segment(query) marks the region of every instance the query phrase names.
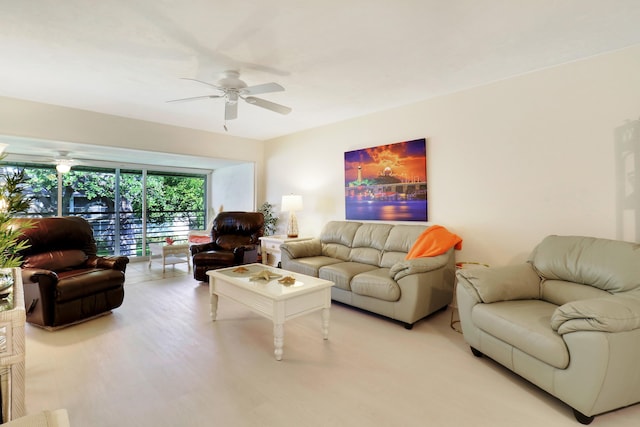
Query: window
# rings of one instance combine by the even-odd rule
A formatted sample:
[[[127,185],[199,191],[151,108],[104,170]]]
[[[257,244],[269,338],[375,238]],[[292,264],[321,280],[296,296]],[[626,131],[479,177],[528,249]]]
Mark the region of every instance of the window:
[[[162,241],[169,236],[176,241],[186,240],[189,229],[205,229],[206,219],[206,174],[186,174],[139,170],[112,169],[76,166],[69,173],[58,175],[54,166],[23,164],[5,165],[6,169],[24,168],[29,183],[24,192],[32,198],[29,216],[42,216],[71,215],[82,216],[92,224],[100,255],[144,256],[148,254],[148,243]]]

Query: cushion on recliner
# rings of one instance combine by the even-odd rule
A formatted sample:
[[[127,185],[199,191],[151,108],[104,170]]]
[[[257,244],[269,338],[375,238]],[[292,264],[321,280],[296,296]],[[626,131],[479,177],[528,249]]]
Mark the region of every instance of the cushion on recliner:
[[[215,265],[222,265],[226,266],[233,265],[235,258],[234,252],[229,251],[208,251],[204,252],[199,252],[193,256],[193,261],[196,266],[200,264],[212,266]]]
[[[82,265],[88,258],[86,254],[81,250],[59,250],[36,254],[25,257],[22,267],[25,268],[36,268],[55,271],[59,271]]]
[[[81,269],[79,270],[71,270],[58,274],[59,281],[56,288],[56,302],[63,302],[84,297],[93,294],[101,292],[114,288],[122,287],[124,273],[118,270],[106,269],[102,270],[98,269]]]
[[[30,222],[34,223],[34,227],[21,230],[21,240],[26,240],[29,246],[20,252],[22,256],[26,256],[39,253],[58,250],[80,249],[89,256],[97,254],[97,248],[93,234],[93,230],[90,223],[82,217],[70,216],[66,217],[30,218],[16,218],[11,220],[19,223]]]
[[[251,244],[251,240],[249,236],[245,236],[232,234],[228,234],[226,235],[222,235],[217,238],[215,242],[222,249],[231,251],[238,247]]]

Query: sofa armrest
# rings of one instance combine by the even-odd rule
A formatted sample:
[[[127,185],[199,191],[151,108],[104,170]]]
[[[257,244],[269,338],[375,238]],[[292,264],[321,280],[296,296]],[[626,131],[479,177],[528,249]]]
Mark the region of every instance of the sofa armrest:
[[[320,239],[315,239],[283,243],[280,247],[282,253],[286,253],[289,259],[303,258],[305,257],[322,256],[322,245]]]
[[[476,293],[482,303],[489,303],[501,301],[529,299],[539,299],[540,295],[540,279],[530,263],[524,263],[511,266],[507,266],[488,268],[468,268],[458,269],[456,273],[459,284],[466,287]]]
[[[413,274],[423,273],[443,268],[447,264],[450,255],[448,253],[432,257],[426,257],[416,258],[409,260],[405,260],[398,262],[391,266],[389,273],[390,277],[397,281],[404,277]]]
[[[97,268],[118,270],[124,272],[126,271],[126,266],[129,262],[129,258],[125,256],[90,256],[86,261],[85,265],[90,268]]]
[[[640,328],[640,294],[625,294],[623,295],[613,295],[605,297],[580,300],[567,303],[557,308],[551,317],[551,327],[561,335],[577,331],[591,331],[616,332],[629,331]]]

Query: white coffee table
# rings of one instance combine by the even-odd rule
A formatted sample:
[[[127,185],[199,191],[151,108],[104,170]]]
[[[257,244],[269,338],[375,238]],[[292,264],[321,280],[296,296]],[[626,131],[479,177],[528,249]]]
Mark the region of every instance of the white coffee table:
[[[232,267],[208,271],[210,290],[211,318],[215,321],[217,316],[218,297],[222,296],[234,300],[255,312],[273,321],[275,355],[276,360],[281,360],[283,355],[284,333],[284,321],[316,311],[322,310],[322,333],[324,339],[328,339],[331,298],[331,289],[333,282],[259,264],[249,264],[241,267],[247,268],[247,272],[237,272],[238,267]],[[264,280],[251,281],[251,276],[265,270],[281,276],[268,281]],[[287,276],[295,278],[295,284],[288,286],[281,284],[278,280]]]

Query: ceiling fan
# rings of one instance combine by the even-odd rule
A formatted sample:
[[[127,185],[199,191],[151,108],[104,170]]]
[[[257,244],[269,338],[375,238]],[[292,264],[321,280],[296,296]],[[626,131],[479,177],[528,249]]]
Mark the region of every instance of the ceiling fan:
[[[71,170],[71,167],[77,162],[68,156],[69,153],[66,151],[59,151],[59,155],[54,159],[56,166],[56,170],[62,174],[67,173]]]
[[[191,78],[183,78],[183,80],[188,80],[193,81],[207,85],[216,89],[217,93],[209,95],[205,95],[171,100],[166,102],[180,102],[206,99],[225,98],[225,121],[236,119],[238,114],[238,100],[241,99],[250,104],[281,114],[285,115],[291,112],[291,108],[260,98],[256,97],[252,95],[276,92],[280,92],[286,90],[280,85],[273,82],[251,86],[247,86],[245,82],[239,79],[239,71],[225,71],[218,82],[214,84]]]

